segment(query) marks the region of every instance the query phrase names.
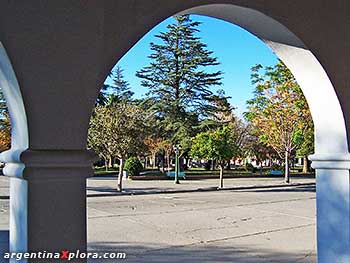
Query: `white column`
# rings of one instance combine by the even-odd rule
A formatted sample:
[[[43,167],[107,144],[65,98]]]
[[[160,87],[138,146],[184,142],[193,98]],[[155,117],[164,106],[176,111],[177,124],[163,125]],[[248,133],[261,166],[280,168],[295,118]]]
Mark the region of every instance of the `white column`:
[[[11,118],[11,150],[0,153],[0,160],[6,163],[3,173],[10,178],[10,223],[9,248],[10,252],[27,252],[27,242],[28,238],[27,233],[27,193],[28,195],[27,181],[22,178],[24,166],[20,159],[20,154],[28,148],[28,132],[27,121],[24,104],[18,82],[13,69],[11,63],[1,42],[0,43],[0,86],[6,99],[7,105]],[[26,262],[24,260],[20,262]]]
[[[316,171],[316,188],[317,222],[317,247],[318,263],[350,263],[350,257],[350,178],[349,174],[350,164],[350,154],[317,154],[310,156],[312,166]]]
[[[27,252],[27,206],[28,194],[27,181],[22,177],[23,173],[24,165],[20,162],[19,157],[21,151],[10,151],[12,150],[1,153],[1,160],[6,163],[6,164],[3,170],[4,175],[8,176],[10,179],[10,219],[9,252]]]

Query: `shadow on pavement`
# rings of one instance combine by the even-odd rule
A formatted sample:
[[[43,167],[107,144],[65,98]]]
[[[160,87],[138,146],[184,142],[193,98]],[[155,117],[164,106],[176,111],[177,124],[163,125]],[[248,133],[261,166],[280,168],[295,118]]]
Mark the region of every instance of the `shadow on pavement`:
[[[0,230],[0,258],[2,261],[0,262],[7,262],[7,260],[4,260],[3,257],[4,253],[9,251],[9,231],[7,230]]]
[[[241,192],[316,192],[316,185],[308,185],[306,186],[299,186],[291,188],[280,188],[262,189],[256,189],[244,190],[238,191]]]
[[[184,246],[164,247],[164,245],[159,245],[160,249],[155,245],[147,247],[142,244],[133,244],[111,243],[102,242],[98,243],[89,243],[89,251],[112,252],[123,252],[127,254],[126,259],[112,260],[103,260],[103,262],[116,262],[137,263],[195,263],[221,263],[225,262],[234,263],[260,263],[264,262],[273,263],[316,263],[316,255],[307,251],[298,251],[294,253],[289,253],[273,250],[264,249],[252,246],[250,247],[232,247],[202,244],[196,246],[192,245]],[[101,260],[98,261],[90,260],[88,262],[93,263],[102,262]]]
[[[108,186],[98,187],[87,187],[87,190],[93,191],[97,193],[88,193],[87,197],[107,196],[124,195],[142,195],[163,194],[186,193],[206,192],[217,191],[228,191],[251,192],[304,192],[308,191],[311,192],[315,192],[315,183],[296,183],[298,184],[282,185],[258,185],[230,187],[219,189],[216,187],[206,187],[194,189],[184,189],[164,188],[166,187],[159,188],[155,187],[139,188],[127,188],[122,191],[124,192],[119,192],[114,188]]]

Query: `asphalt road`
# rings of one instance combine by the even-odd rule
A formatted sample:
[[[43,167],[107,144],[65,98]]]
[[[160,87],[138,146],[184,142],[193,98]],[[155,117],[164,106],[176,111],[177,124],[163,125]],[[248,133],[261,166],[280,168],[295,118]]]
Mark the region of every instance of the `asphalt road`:
[[[195,191],[186,193],[154,194],[147,192],[141,195],[101,196],[88,198],[88,242],[89,250],[95,251],[125,252],[128,258],[121,260],[113,260],[109,262],[146,263],[150,262],[161,263],[165,262],[176,263],[198,262],[209,263],[217,263],[228,262],[234,263],[287,262],[309,263],[316,262],[315,235],[315,191],[314,186],[301,186],[297,187],[263,188],[229,191],[217,191],[205,192]],[[8,234],[8,200],[0,198],[0,247],[6,250],[5,244]],[[105,191],[114,185],[114,181],[95,180],[87,183],[92,187],[97,187],[89,191]],[[234,179],[226,183],[234,185],[248,185],[252,182]],[[170,181],[157,182],[156,188],[166,189],[172,185]],[[201,181],[202,186],[216,185],[216,181]],[[268,182],[256,180],[254,184],[265,184]],[[193,181],[190,186],[184,184],[180,187],[192,187]],[[147,186],[144,182],[137,186]]]
[[[203,192],[130,196],[100,197],[88,198],[88,232],[89,248],[93,250],[123,252],[127,253],[127,258],[116,262],[138,263],[149,262],[160,262],[180,263],[191,262],[217,263],[226,262],[238,263],[275,262],[302,262],[307,263],[316,262],[315,241],[315,188],[307,187],[259,189],[239,191]]]

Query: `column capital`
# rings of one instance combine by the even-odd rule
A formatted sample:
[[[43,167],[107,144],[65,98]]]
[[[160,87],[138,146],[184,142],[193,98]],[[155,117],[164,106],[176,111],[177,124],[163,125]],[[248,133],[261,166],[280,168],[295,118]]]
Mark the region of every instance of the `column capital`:
[[[72,150],[43,150],[33,149],[21,150],[17,149],[15,150],[10,150],[3,153],[0,156],[1,161],[5,162],[4,175],[12,177],[27,179],[31,178],[36,179],[42,178],[41,173],[30,173],[29,171],[47,169],[53,170],[55,169],[60,171],[62,177],[69,177],[64,175],[70,172],[62,174],[62,170],[80,169],[84,169],[92,171],[92,163],[97,159],[97,155],[92,151],[84,149],[80,150],[76,149]],[[88,171],[84,177],[88,177],[92,175]]]
[[[311,166],[315,169],[319,169],[340,170],[349,170],[350,168],[350,154],[348,153],[318,153],[311,155],[307,158],[312,162]]]
[[[21,161],[20,159],[21,153],[25,151],[25,149],[15,149],[11,148],[10,150],[5,151],[0,154],[0,161],[4,163],[5,163],[5,165],[3,169],[3,174],[6,176],[11,177],[22,178],[23,172],[25,166],[24,165]]]
[[[84,149],[85,150],[33,150],[29,149],[22,152],[20,156],[21,163],[24,163],[26,168],[76,168],[91,167],[92,162],[96,159],[96,155],[93,151]]]

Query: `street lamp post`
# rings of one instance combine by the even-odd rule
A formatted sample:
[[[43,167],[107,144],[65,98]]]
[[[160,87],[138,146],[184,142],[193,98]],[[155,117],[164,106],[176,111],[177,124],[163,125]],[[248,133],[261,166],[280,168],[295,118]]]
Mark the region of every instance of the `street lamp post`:
[[[175,148],[175,179],[174,183],[177,184],[181,183],[179,181],[179,145],[176,145]]]

